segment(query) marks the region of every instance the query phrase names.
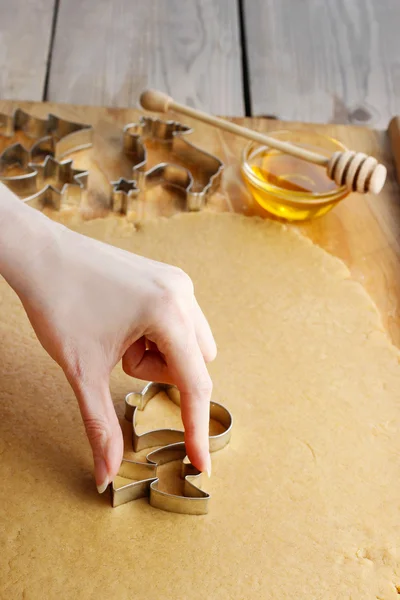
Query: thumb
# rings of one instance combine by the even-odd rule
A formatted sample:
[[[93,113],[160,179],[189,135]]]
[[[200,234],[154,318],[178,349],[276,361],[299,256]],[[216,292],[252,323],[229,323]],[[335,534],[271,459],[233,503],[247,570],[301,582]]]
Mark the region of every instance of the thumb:
[[[98,491],[100,494],[104,492],[109,484],[115,477],[120,467],[123,455],[123,438],[121,429],[111,397],[108,379],[85,382],[76,379],[70,382],[76,395],[86,432],[93,454],[95,478]]]

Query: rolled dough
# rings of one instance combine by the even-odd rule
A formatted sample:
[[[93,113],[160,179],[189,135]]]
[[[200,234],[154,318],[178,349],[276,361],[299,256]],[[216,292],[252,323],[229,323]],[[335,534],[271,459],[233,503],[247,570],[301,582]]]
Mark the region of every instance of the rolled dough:
[[[107,496],[98,496],[93,482],[90,452],[73,395],[60,370],[41,349],[13,292],[1,281],[0,440],[0,540],[0,598],[15,599],[61,598],[137,600],[236,599],[395,599],[400,597],[400,464],[400,356],[383,331],[375,307],[361,286],[351,280],[343,264],[289,229],[272,222],[232,215],[196,214],[145,223],[137,230],[125,220],[112,218],[69,224],[86,234],[150,257],[182,266],[193,278],[198,298],[212,325],[220,352],[210,369],[215,384],[213,398],[231,408],[235,421],[232,441],[227,448],[213,456],[213,475],[208,487],[212,494],[209,516],[191,517],[157,511],[142,500],[112,510]],[[117,369],[112,378],[113,397],[120,415],[124,394],[141,386]]]

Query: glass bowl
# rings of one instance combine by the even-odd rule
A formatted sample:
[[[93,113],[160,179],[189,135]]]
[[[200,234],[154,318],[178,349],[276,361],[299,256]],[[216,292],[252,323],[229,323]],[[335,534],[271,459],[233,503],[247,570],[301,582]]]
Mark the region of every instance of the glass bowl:
[[[349,195],[350,191],[346,186],[339,186],[327,176],[326,168],[282,153],[276,150],[252,142],[245,148],[242,158],[241,170],[245,181],[253,196],[260,206],[270,213],[288,221],[299,221],[316,218],[325,214],[339,202]],[[314,132],[310,130],[279,131],[268,134],[273,138],[290,142],[329,157],[336,151],[344,151],[348,149],[335,139]]]

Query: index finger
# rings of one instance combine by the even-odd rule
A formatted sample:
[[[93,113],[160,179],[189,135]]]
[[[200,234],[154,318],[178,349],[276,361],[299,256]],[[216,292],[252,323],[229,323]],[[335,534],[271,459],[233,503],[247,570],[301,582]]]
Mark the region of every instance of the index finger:
[[[192,464],[201,471],[211,473],[211,461],[209,451],[209,426],[210,404],[212,389],[212,383],[201,351],[197,340],[194,328],[190,326],[179,330],[175,329],[168,331],[168,342],[163,344],[156,340],[159,349],[163,353],[173,380],[180,392],[181,402],[181,412],[185,433],[185,443],[188,456]]]

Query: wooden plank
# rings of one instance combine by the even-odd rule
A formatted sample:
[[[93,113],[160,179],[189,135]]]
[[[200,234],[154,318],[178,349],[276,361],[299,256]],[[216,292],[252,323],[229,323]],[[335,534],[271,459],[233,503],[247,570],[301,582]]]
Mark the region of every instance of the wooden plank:
[[[61,0],[50,75],[49,99],[54,101],[121,106],[135,106],[141,90],[147,86],[153,86],[173,94],[178,100],[214,113],[243,115],[242,79],[237,0],[193,0],[186,2],[179,0],[112,0]]]
[[[54,6],[54,0],[0,0],[0,97],[5,98],[31,100],[42,100],[45,83],[48,53],[51,35]]]
[[[366,124],[386,128],[390,117],[400,112],[400,3],[396,0],[302,0],[244,0],[252,102],[252,114],[274,114],[283,119],[323,122]]]
[[[392,119],[389,125],[388,133],[393,155],[394,162],[396,169],[397,179],[400,185],[400,117],[398,116]]]
[[[371,295],[381,312],[384,323],[396,344],[400,347],[400,219],[399,188],[396,179],[392,150],[389,146],[386,132],[375,131],[366,127],[339,125],[314,125],[314,129],[321,133],[335,137],[351,148],[372,154],[388,167],[388,181],[383,191],[378,197],[353,194],[324,217],[301,225],[287,225],[299,229],[316,243],[341,259],[348,265],[354,279],[363,284]],[[241,179],[239,166],[241,154],[247,141],[186,118],[182,121],[195,128],[189,140],[206,151],[213,153],[223,160],[226,166],[221,190],[210,199],[209,208],[213,210],[232,210],[250,215],[267,216],[250,197]],[[106,120],[116,123],[120,129],[126,123],[137,121],[140,115],[137,110],[35,103],[15,103],[0,101],[0,112],[10,113],[17,105],[41,117],[51,112],[70,120],[98,125]],[[94,160],[93,152],[87,151],[71,155],[77,168],[86,168],[90,169],[89,194],[100,196],[98,186],[107,183],[104,173],[113,166],[103,164],[110,159],[105,153],[103,161]],[[167,216],[179,210],[172,196],[169,208],[168,195],[159,190],[152,190],[145,209],[141,215],[145,218],[163,214]],[[285,123],[260,119],[235,119],[235,122],[266,132],[279,128],[294,129],[307,128],[303,123]]]

